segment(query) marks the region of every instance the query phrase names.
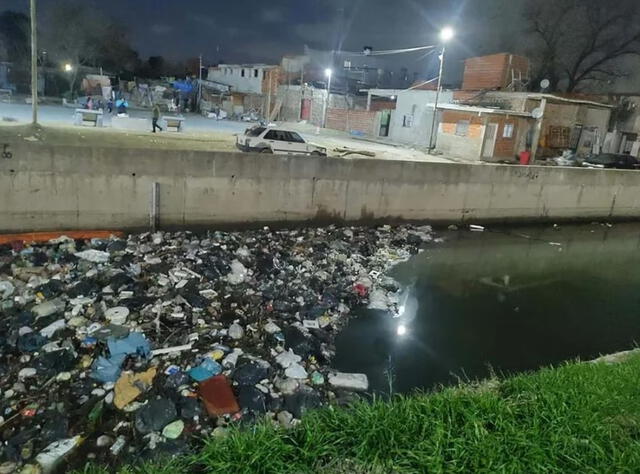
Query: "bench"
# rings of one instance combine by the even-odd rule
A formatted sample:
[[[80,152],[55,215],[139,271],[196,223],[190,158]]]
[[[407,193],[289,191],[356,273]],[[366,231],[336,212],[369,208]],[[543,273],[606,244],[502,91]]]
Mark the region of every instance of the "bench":
[[[163,116],[162,119],[165,124],[167,132],[168,131],[173,128],[176,132],[180,132],[183,130],[183,126],[185,119],[184,117],[168,116]]]
[[[11,103],[12,94],[12,90],[10,89],[0,89],[0,101]]]
[[[101,110],[75,109],[75,113],[74,122],[75,125],[87,125],[97,127],[102,127],[103,123],[103,113]]]

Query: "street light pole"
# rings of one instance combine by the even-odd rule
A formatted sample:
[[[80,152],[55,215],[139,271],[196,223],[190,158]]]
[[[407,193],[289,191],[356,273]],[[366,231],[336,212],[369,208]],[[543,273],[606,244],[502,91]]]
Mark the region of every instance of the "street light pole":
[[[38,120],[38,86],[37,81],[38,77],[37,62],[37,52],[36,9],[36,0],[30,0],[30,15],[31,37],[31,83],[32,105],[32,124],[37,126]]]
[[[437,110],[441,88],[442,77],[443,73],[444,58],[446,49],[446,46],[443,45],[442,52],[440,56],[440,60],[439,71],[436,94],[431,128],[430,135],[429,146],[429,150],[432,150],[434,147],[433,143],[433,139],[437,117]]]
[[[328,68],[325,71],[325,75],[328,79],[327,84],[327,96],[324,104],[323,117],[323,128],[326,128],[328,103],[330,99],[332,74],[333,73],[332,69]]]
[[[440,31],[440,39],[442,42],[442,51],[440,57],[439,56],[440,61],[438,78],[436,94],[429,141],[429,152],[435,148],[434,143],[434,135],[438,113],[437,109],[442,86],[442,81],[446,47],[446,43],[453,38],[454,34],[453,28],[445,27]]]
[[[200,109],[200,105],[202,98],[202,54],[200,54],[199,57],[199,74],[198,89],[197,104],[197,108]]]

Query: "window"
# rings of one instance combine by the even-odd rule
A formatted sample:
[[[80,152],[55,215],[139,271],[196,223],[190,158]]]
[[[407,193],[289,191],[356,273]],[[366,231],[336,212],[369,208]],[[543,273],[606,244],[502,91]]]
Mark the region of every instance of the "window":
[[[503,138],[513,138],[514,128],[514,124],[510,123],[506,123],[504,124],[503,133]]]
[[[467,136],[469,131],[470,121],[466,120],[461,120],[457,122],[455,134],[459,136]]]
[[[549,126],[548,129],[547,141],[550,148],[568,148],[570,144],[571,140],[571,128],[567,127],[557,126]]]
[[[259,73],[259,70],[258,69],[254,69],[254,77],[257,78]]]
[[[300,143],[305,143],[304,139],[297,133],[295,132],[289,132],[290,140],[291,142]]]
[[[245,77],[245,69],[241,69],[241,77]]]
[[[279,130],[270,130],[265,136],[264,138],[269,140],[286,141],[291,141],[290,138],[289,133],[285,131]]]
[[[412,107],[411,114],[409,115],[404,115],[403,118],[403,127],[408,128],[412,127],[414,122],[414,118],[416,113],[417,107],[418,106],[414,104]]]
[[[251,129],[246,132],[246,135],[250,137],[256,137],[263,133],[266,129],[265,127],[257,127],[252,129]]]

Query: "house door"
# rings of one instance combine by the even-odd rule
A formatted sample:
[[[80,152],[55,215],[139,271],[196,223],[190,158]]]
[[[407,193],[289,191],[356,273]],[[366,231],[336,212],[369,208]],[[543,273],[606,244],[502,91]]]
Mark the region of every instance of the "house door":
[[[311,115],[311,99],[302,99],[301,106],[301,120],[309,120]]]
[[[497,137],[498,125],[497,123],[490,123],[486,125],[484,145],[483,144],[482,157],[485,158],[492,158],[494,154],[495,146]]]
[[[387,137],[389,134],[389,129],[391,118],[391,112],[392,111],[388,110],[381,111],[380,125],[379,136],[383,137]]]

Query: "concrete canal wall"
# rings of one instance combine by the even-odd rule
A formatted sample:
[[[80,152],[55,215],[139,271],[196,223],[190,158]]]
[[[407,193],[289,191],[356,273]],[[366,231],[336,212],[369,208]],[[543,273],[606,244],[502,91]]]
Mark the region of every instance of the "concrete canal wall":
[[[190,227],[226,224],[315,221],[423,220],[433,222],[528,221],[578,219],[630,219],[640,217],[640,172],[469,164],[452,164],[386,161],[366,159],[336,159],[213,152],[149,150],[55,146],[21,143],[10,146],[12,158],[0,158],[0,231],[101,228],[108,229],[141,229],[149,226],[151,212],[155,210],[160,227]],[[154,185],[157,191],[154,208],[151,197]]]

